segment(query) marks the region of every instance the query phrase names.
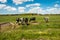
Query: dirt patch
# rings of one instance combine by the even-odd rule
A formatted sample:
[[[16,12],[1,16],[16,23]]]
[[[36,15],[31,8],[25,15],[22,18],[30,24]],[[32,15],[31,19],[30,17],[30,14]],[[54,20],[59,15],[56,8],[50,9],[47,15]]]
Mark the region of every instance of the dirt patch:
[[[0,23],[0,31],[5,31],[6,30],[13,29],[15,26],[15,24],[11,22],[3,22],[5,23]]]
[[[39,25],[39,23],[38,22],[34,22],[29,24],[35,25]]]

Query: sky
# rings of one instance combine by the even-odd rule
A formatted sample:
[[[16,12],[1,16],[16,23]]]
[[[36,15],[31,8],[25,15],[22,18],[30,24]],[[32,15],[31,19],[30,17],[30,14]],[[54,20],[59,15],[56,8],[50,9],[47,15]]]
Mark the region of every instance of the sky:
[[[60,0],[0,0],[0,14],[18,14],[27,13],[31,13],[44,14],[60,14]]]

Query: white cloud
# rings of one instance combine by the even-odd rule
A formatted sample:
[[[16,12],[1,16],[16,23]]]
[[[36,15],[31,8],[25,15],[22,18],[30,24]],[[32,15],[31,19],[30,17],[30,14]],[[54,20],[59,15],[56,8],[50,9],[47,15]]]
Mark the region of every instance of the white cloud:
[[[0,0],[1,3],[3,3],[7,2],[7,0]]]
[[[54,7],[59,7],[59,5],[57,4],[55,4]]]
[[[25,6],[27,7],[18,7],[18,9],[17,9],[14,7],[8,6],[4,4],[0,4],[0,9],[3,9],[9,11],[7,12],[11,12],[15,13],[16,10],[18,13],[26,13],[24,12],[28,13],[32,13],[43,14],[60,14],[60,7],[57,7],[60,5],[56,4],[55,3],[54,7],[50,8],[52,7],[48,7],[45,9],[41,8],[40,5],[41,4],[36,3],[34,4],[30,4]],[[28,8],[28,7],[32,7],[33,8]]]
[[[55,7],[51,8],[43,9],[39,7],[35,7],[31,9],[27,12],[29,13],[33,13],[42,14],[60,14],[60,8],[53,8]]]
[[[22,4],[24,2],[30,1],[34,1],[32,0],[13,0],[13,3],[17,4],[15,5]]]
[[[3,9],[6,9],[8,11],[16,11],[16,8],[9,6],[7,6]]]
[[[7,6],[4,4],[0,4],[0,9],[2,9]]]
[[[14,7],[8,6],[5,4],[0,4],[0,13],[7,13],[5,14],[10,13],[17,13],[17,9]]]
[[[60,14],[60,8],[56,8],[54,7],[52,8],[48,8],[44,10],[43,14]]]
[[[51,14],[60,14],[60,8],[52,8],[48,9],[48,12]]]
[[[0,4],[0,10],[4,9],[2,10],[12,11],[16,11],[17,9],[13,7],[5,5],[6,4]]]
[[[60,14],[60,6],[57,4],[54,5],[54,7],[48,7],[45,9],[40,7],[41,4],[35,4],[37,3],[33,4],[26,5],[26,7],[30,7],[28,13],[32,13],[43,14]],[[31,9],[31,7],[32,7],[32,8]]]
[[[18,12],[22,13],[25,12],[25,7],[18,7]]]
[[[41,5],[38,3],[34,3],[36,4],[31,4],[25,6],[27,7],[39,7]]]
[[[38,7],[35,7],[31,9],[27,12],[30,13],[41,13],[42,12],[42,8]]]

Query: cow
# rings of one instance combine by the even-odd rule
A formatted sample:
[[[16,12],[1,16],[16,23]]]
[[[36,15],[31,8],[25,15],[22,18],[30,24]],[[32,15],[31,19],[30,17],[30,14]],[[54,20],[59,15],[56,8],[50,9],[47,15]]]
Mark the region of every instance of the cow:
[[[32,21],[36,21],[36,17],[32,17],[32,19],[31,17],[29,21],[31,22]]]
[[[23,26],[24,24],[24,18],[20,18],[20,21]]]
[[[29,25],[28,22],[28,18],[24,18],[25,24],[28,25]]]
[[[24,24],[24,18],[18,18],[17,17],[16,22],[18,25],[23,24]]]
[[[23,18],[17,18],[16,20],[16,24],[17,22],[19,26],[21,24],[24,25],[24,24],[28,25],[28,18],[25,18],[21,17]]]
[[[48,23],[49,21],[49,17],[44,17],[45,22]]]
[[[16,23],[19,23],[20,19],[18,17],[16,20]]]

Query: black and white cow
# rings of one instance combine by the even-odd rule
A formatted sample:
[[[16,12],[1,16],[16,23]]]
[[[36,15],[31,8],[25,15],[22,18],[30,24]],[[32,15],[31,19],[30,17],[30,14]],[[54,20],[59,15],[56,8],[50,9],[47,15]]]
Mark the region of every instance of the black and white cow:
[[[19,23],[20,19],[18,17],[16,20],[16,23]]]
[[[28,25],[28,18],[17,18],[16,21],[16,23],[24,25],[24,24]]]
[[[24,24],[24,18],[20,18],[20,22],[23,26]]]
[[[29,25],[28,22],[29,21],[28,18],[24,18],[25,24],[28,25]]]

